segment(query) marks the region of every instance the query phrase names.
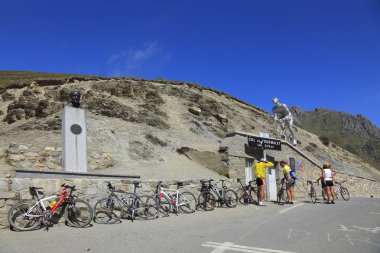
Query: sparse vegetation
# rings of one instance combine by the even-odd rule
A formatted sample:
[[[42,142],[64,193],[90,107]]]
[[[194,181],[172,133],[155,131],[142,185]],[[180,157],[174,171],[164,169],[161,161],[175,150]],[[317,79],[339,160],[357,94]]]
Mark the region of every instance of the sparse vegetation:
[[[313,143],[309,143],[310,146],[314,148],[317,148],[317,144]]]
[[[145,135],[146,139],[150,141],[151,143],[155,145],[159,145],[163,147],[168,145],[167,144],[167,143],[154,136],[150,134],[146,134],[148,135]]]
[[[323,136],[319,136],[320,141],[326,146],[328,147],[330,145],[330,141],[329,138]]]
[[[11,101],[15,99],[15,96],[13,94],[9,93],[6,91],[2,94],[1,98],[2,96],[3,101]]]
[[[0,88],[21,88],[31,84],[35,80],[42,80],[46,79],[55,80],[61,80],[74,77],[79,77],[94,78],[95,76],[86,75],[70,74],[62,74],[46,73],[40,72],[20,71],[0,71]]]

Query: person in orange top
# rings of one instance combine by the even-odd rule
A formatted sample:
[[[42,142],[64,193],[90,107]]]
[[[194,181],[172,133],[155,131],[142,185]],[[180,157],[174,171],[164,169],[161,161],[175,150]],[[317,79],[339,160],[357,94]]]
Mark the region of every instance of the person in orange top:
[[[259,204],[259,206],[265,206],[264,202],[263,204],[264,196],[265,183],[266,173],[266,168],[271,167],[275,166],[274,165],[273,163],[266,160],[266,158],[262,158],[259,162],[255,163],[252,167],[255,169],[256,181],[258,187],[257,196]]]

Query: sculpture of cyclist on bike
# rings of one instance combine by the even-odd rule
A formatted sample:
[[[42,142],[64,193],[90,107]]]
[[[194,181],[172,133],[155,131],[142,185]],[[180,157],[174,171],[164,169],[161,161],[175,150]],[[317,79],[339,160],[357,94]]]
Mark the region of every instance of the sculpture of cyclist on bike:
[[[292,115],[286,104],[283,104],[279,103],[278,98],[273,98],[272,101],[275,105],[272,109],[272,112],[274,119],[280,123],[285,123],[285,125],[289,130],[291,134],[293,137],[293,143],[294,147],[297,143],[297,141],[296,141],[293,129],[293,120]]]

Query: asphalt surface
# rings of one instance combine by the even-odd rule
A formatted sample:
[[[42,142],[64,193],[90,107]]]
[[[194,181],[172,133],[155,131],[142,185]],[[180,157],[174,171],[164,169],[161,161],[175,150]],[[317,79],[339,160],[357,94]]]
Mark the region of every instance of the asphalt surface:
[[[43,229],[27,232],[16,232],[8,230],[0,230],[0,253],[7,253],[27,252],[31,253],[40,252],[149,252],[189,252],[220,253],[224,252],[283,253],[295,252],[300,253],[326,252],[363,253],[380,253],[380,199],[369,199],[355,198],[348,201],[338,200],[335,205],[330,205],[321,203],[313,204],[307,201],[299,201],[294,205],[284,205],[270,204],[264,207],[260,207],[252,205],[229,209],[221,208],[208,212],[199,211],[192,214],[181,214],[149,221],[135,221],[123,220],[121,224],[105,225],[93,223],[91,227],[79,229],[66,226],[62,224],[54,226],[47,231]]]

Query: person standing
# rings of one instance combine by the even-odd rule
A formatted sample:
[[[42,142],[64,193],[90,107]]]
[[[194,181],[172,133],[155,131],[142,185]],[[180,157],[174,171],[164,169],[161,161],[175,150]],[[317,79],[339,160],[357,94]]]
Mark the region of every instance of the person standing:
[[[288,164],[284,161],[282,161],[281,160],[280,165],[283,169],[284,179],[285,179],[287,183],[286,186],[286,190],[289,204],[293,204],[295,199],[294,187],[295,183],[295,178],[291,169]]]
[[[263,202],[264,198],[266,171],[267,168],[272,167],[275,165],[273,163],[266,160],[266,158],[262,158],[259,162],[256,163],[252,166],[255,170],[256,179],[256,183],[258,187],[257,196],[259,204],[259,206],[265,206],[265,204]]]
[[[322,176],[326,186],[327,202],[325,203],[330,204],[335,204],[334,199],[335,201],[335,192],[333,188],[333,176],[335,172],[336,174],[336,170],[332,169],[330,164],[327,162],[326,161],[323,165],[323,167]]]

